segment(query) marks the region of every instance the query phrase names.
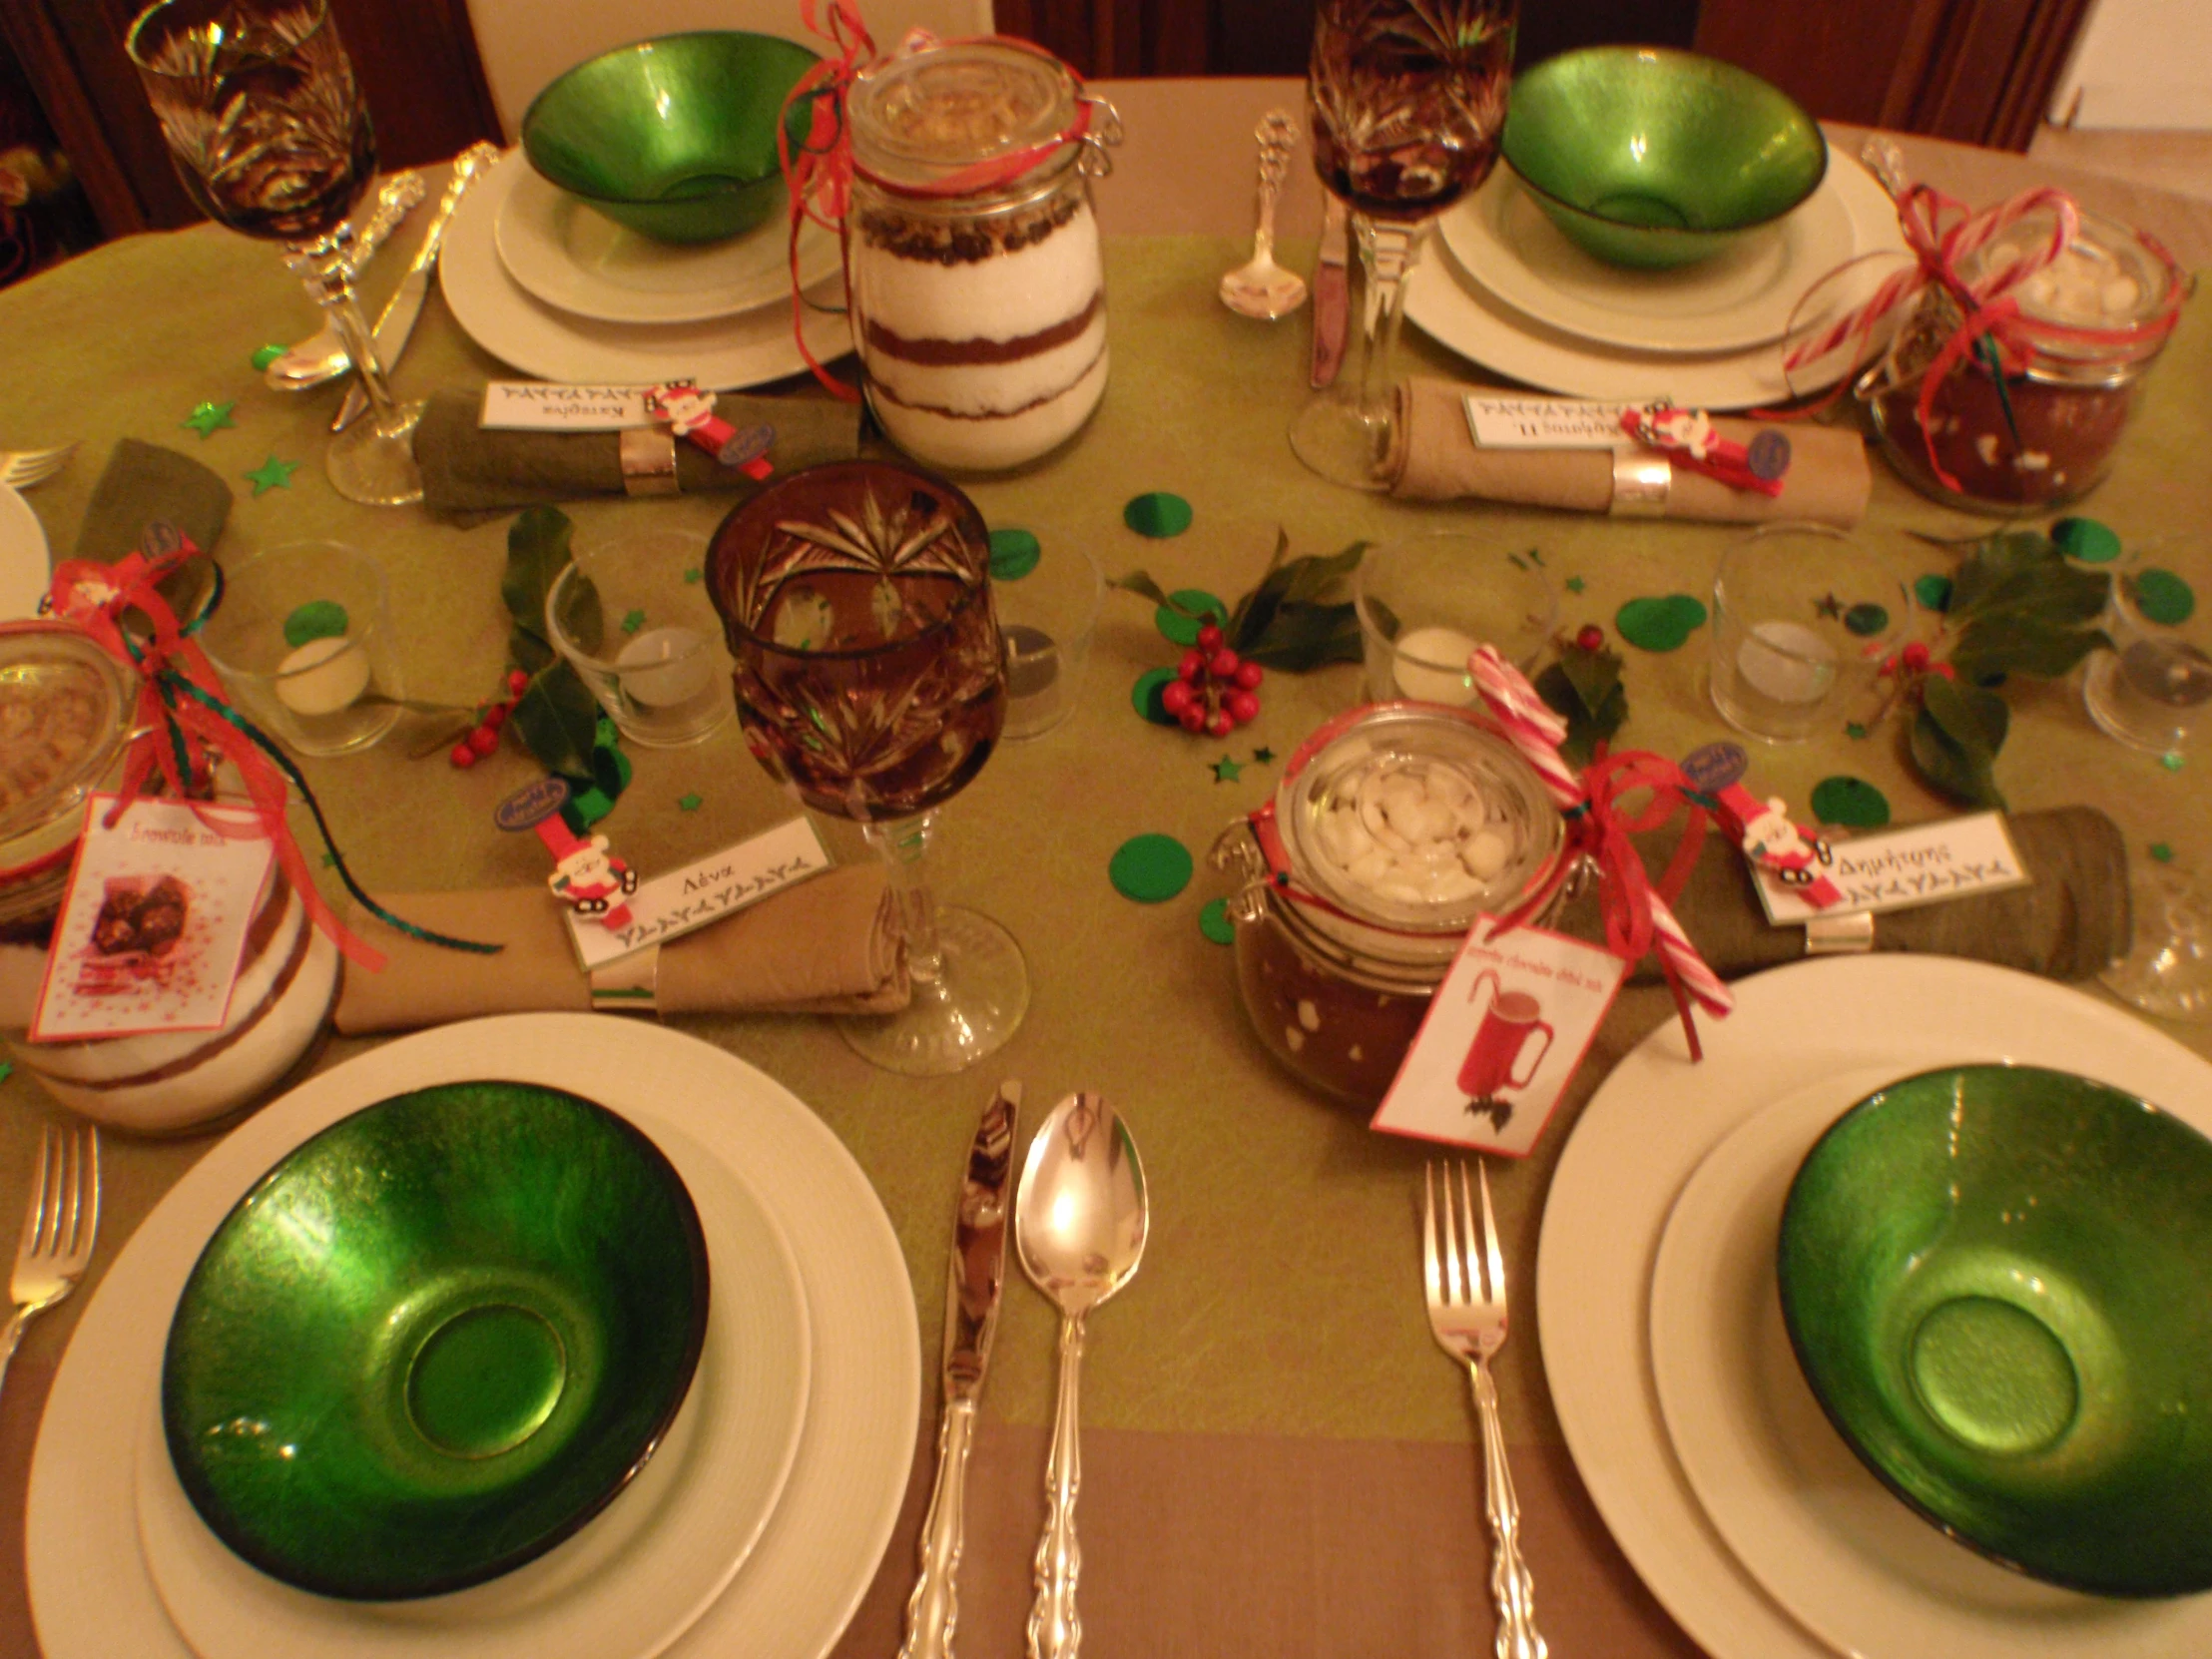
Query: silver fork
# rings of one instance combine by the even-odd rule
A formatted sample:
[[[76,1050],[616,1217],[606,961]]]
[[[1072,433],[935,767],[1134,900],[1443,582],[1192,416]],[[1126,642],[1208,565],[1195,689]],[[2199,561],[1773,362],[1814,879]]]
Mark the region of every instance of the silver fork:
[[[1472,1196],[1463,1163],[1457,1167],[1458,1201],[1454,1204],[1452,1166],[1445,1165],[1440,1183],[1434,1163],[1424,1169],[1423,1251],[1427,1311],[1433,1337],[1445,1352],[1466,1366],[1480,1424],[1485,1476],[1486,1512],[1492,1539],[1491,1592],[1497,1615],[1496,1659],[1546,1659],[1547,1646],[1533,1624],[1533,1582],[1519,1550],[1519,1508],[1506,1455],[1490,1362],[1503,1346],[1508,1331],[1505,1278],[1484,1165],[1477,1161],[1481,1206],[1482,1248],[1477,1249]],[[1440,1185],[1443,1199],[1440,1218],[1435,1195]]]
[[[72,443],[48,448],[20,451],[0,451],[0,485],[18,489],[25,489],[44,481],[58,472],[74,452],[78,444]]]
[[[11,1297],[16,1306],[0,1340],[0,1386],[25,1326],[33,1317],[63,1300],[74,1290],[92,1256],[99,1220],[99,1141],[96,1129],[84,1126],[63,1137],[50,1126],[42,1132],[40,1165],[20,1240],[11,1283]]]

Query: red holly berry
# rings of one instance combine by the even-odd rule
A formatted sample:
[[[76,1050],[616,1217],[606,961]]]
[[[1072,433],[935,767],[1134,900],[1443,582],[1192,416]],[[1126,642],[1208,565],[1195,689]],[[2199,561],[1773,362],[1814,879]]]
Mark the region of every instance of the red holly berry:
[[[455,746],[448,757],[452,765],[462,770],[467,770],[477,763],[478,755],[465,739]]]
[[[1574,642],[1578,649],[1594,652],[1602,648],[1605,640],[1604,632],[1597,624],[1586,624],[1576,633]]]
[[[1201,626],[1195,642],[1201,650],[1211,654],[1220,646],[1224,637],[1221,628],[1211,622]]]
[[[1166,712],[1177,717],[1196,700],[1196,694],[1191,684],[1182,680],[1175,680],[1166,684],[1161,690],[1161,703]]]
[[[1176,716],[1178,723],[1187,731],[1196,733],[1205,728],[1207,721],[1207,713],[1202,703],[1194,700],[1178,712]]]
[[[1949,681],[1955,681],[1955,668],[1948,662],[1931,664],[1929,672]]]
[[[1248,691],[1241,690],[1230,693],[1224,701],[1224,708],[1237,725],[1249,725],[1260,713],[1260,702],[1254,694]]]
[[[1224,648],[1215,652],[1207,663],[1208,672],[1218,680],[1233,681],[1240,667],[1241,659],[1235,651]]]
[[[1240,663],[1234,676],[1235,684],[1241,689],[1249,692],[1257,689],[1264,679],[1264,671],[1260,664],[1248,661]]]
[[[488,756],[495,750],[499,742],[499,732],[488,725],[478,727],[470,733],[465,741],[469,747],[479,756]]]
[[[1227,736],[1233,728],[1235,724],[1230,714],[1225,710],[1218,710],[1205,723],[1205,730],[1211,735],[1218,738]]]
[[[1922,672],[1928,669],[1930,662],[1930,651],[1925,643],[1915,641],[1904,647],[1901,656],[1905,668],[1912,672]]]
[[[495,730],[502,726],[508,717],[511,705],[495,704],[482,711],[482,725]]]
[[[508,673],[506,684],[510,697],[519,699],[529,686],[529,676],[519,668]]]
[[[1196,683],[1203,676],[1206,666],[1206,657],[1203,652],[1193,649],[1185,653],[1179,663],[1177,671],[1179,678],[1186,682]]]

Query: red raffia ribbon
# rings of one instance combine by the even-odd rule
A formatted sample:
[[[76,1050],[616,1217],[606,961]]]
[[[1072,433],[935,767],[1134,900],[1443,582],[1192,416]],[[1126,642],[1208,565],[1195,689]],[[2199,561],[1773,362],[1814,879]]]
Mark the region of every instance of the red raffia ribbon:
[[[1918,412],[1931,469],[1948,489],[1962,488],[1936,455],[1934,414],[1936,392],[1948,373],[1986,338],[1995,352],[1994,370],[2004,374],[2020,373],[2040,346],[2153,345],[2174,327],[2186,287],[2179,279],[2170,283],[2167,303],[2158,315],[2121,328],[2099,328],[2034,319],[2021,312],[2015,290],[2062,256],[2079,229],[2079,208],[2065,193],[2048,187],[2024,193],[1977,213],[1927,184],[1909,185],[1898,199],[1899,224],[1916,262],[1887,277],[1867,301],[1784,353],[1785,375],[1850,343],[1857,361],[1883,319],[1918,298],[1931,284],[1944,290],[1964,318],[1921,375]],[[1972,282],[1963,275],[1966,262],[2005,231],[2040,209],[2051,213],[2051,234],[2015,262],[1985,271]],[[2138,239],[2179,275],[2171,255],[2147,233],[2136,232]],[[1824,403],[1843,389],[1841,380]]]
[[[1703,844],[1709,815],[1692,797],[1693,787],[1673,761],[1643,751],[1603,756],[1578,777],[1559,751],[1566,725],[1540,698],[1523,675],[1487,645],[1471,655],[1468,668],[1487,707],[1519,754],[1530,764],[1568,824],[1569,855],[1557,860],[1542,886],[1500,922],[1500,932],[1525,922],[1548,904],[1581,856],[1598,865],[1607,950],[1631,964],[1654,953],[1680,1014],[1692,1059],[1702,1055],[1691,1004],[1722,1018],[1733,1008],[1733,994],[1699,953],[1672,909]],[[1688,811],[1687,825],[1665,871],[1654,884],[1632,839],[1667,823],[1679,811]],[[1628,811],[1622,799],[1640,790],[1650,794],[1642,808]]]

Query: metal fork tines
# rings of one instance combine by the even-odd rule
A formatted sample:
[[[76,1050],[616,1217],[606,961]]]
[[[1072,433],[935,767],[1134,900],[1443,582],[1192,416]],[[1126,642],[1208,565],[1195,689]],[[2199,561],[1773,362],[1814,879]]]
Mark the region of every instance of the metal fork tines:
[[[1488,1364],[1504,1345],[1507,1332],[1506,1281],[1485,1171],[1478,1161],[1481,1237],[1476,1237],[1473,1195],[1464,1165],[1424,1169],[1423,1258],[1428,1319],[1437,1344],[1467,1368],[1480,1427],[1484,1461],[1486,1512],[1492,1540],[1491,1592],[1497,1616],[1496,1659],[1546,1659],[1547,1647],[1533,1623],[1533,1583],[1519,1550],[1519,1513],[1498,1413],[1498,1395]]]
[[[50,1126],[42,1132],[40,1161],[17,1252],[9,1293],[16,1308],[0,1338],[0,1385],[25,1326],[38,1314],[62,1301],[73,1291],[89,1263],[97,1237],[100,1196],[100,1158],[98,1132],[87,1126],[62,1134]]]
[[[77,443],[73,442],[55,447],[20,451],[0,451],[0,485],[18,489],[25,489],[44,481],[59,471],[76,449]]]

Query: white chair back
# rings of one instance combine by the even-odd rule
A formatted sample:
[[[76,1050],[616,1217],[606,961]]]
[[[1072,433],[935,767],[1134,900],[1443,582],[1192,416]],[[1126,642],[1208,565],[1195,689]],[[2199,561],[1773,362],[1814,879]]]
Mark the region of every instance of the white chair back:
[[[507,139],[518,138],[522,117],[535,95],[564,71],[604,51],[637,40],[697,30],[737,29],[784,36],[820,50],[825,44],[803,27],[798,0],[468,0],[468,9],[486,78]],[[924,26],[949,39],[993,32],[993,0],[863,0],[858,9],[879,51],[888,52],[913,26]],[[829,6],[825,0],[817,8],[818,19],[827,25]]]

